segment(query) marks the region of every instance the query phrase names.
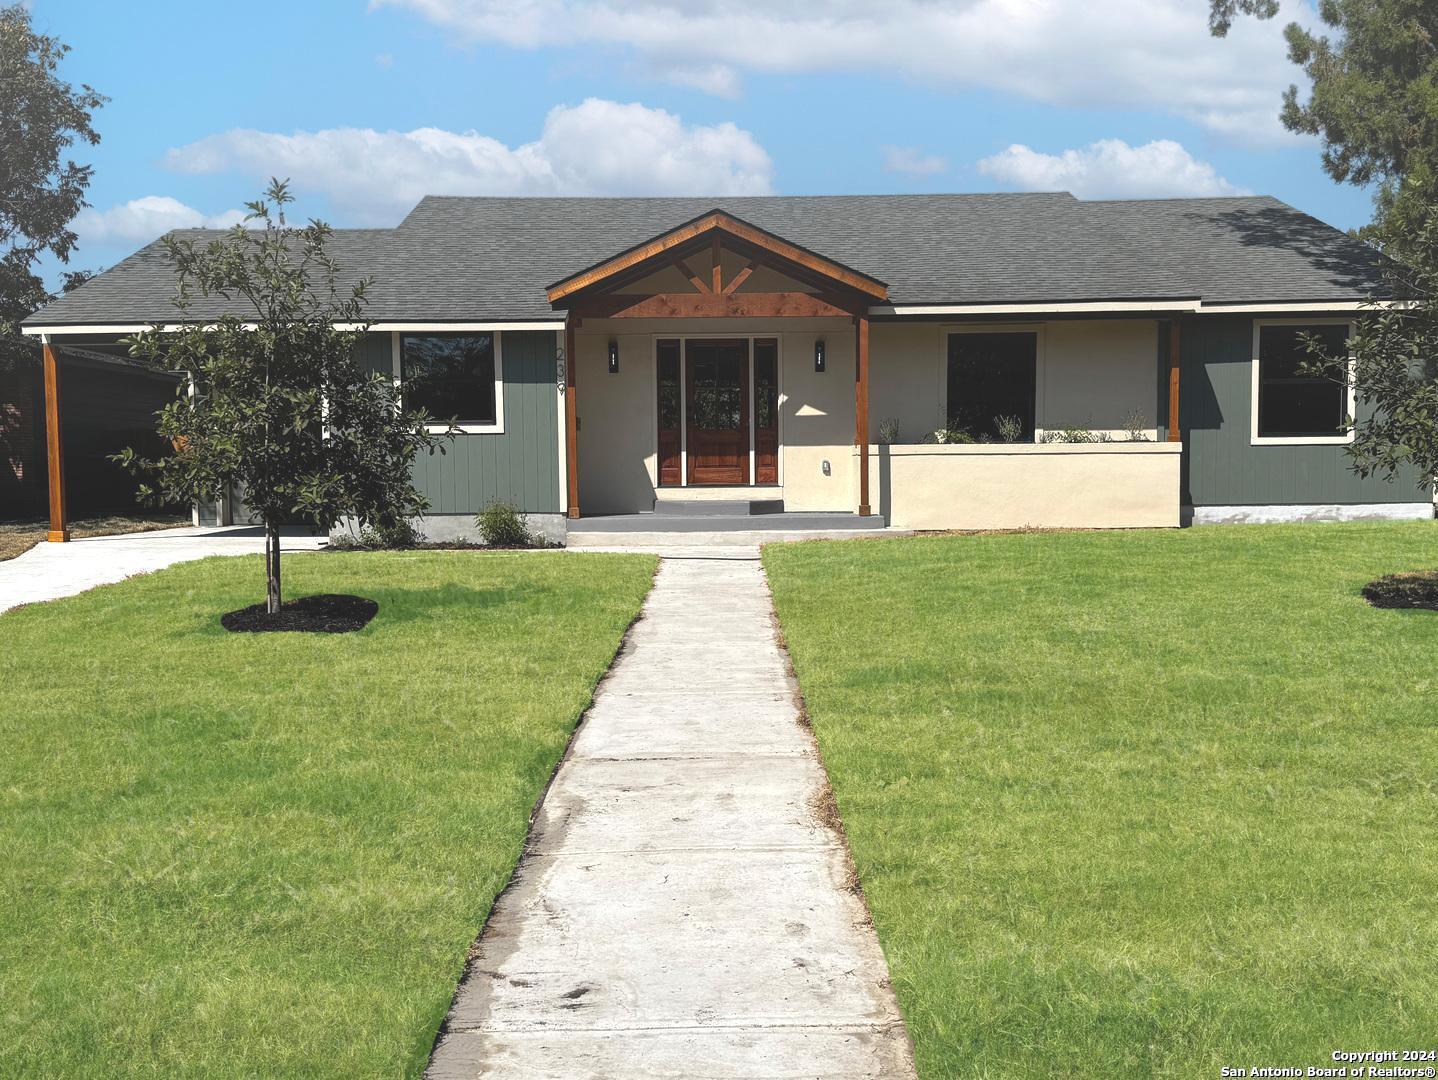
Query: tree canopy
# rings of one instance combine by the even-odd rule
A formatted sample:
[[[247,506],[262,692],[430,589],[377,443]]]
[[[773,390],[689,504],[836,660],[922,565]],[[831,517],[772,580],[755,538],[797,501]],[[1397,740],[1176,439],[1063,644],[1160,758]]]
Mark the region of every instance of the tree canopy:
[[[67,263],[77,240],[69,225],[82,206],[93,168],[68,159],[64,152],[78,141],[93,146],[101,140],[92,125],[92,114],[108,100],[86,84],[76,89],[57,75],[59,64],[70,49],[56,39],[34,32],[26,7],[16,4],[0,8],[0,366],[10,363],[27,348],[18,336],[18,322],[52,298],[34,267],[46,253]],[[67,288],[87,275],[67,275]]]
[[[432,431],[423,411],[402,411],[395,380],[365,367],[360,357],[369,279],[350,280],[329,252],[332,230],[320,221],[294,228],[286,222],[285,207],[292,199],[284,182],[275,180],[260,200],[250,203],[247,221],[204,243],[170,234],[163,241],[177,272],[177,323],[154,327],[129,339],[131,355],[159,368],[188,374],[191,386],[159,413],[158,431],[172,443],[176,453],[148,459],[126,449],[117,460],[142,477],[141,499],[162,502],[205,502],[236,486],[266,526],[270,612],[280,607],[279,526],[301,518],[326,531],[342,519],[390,530],[421,513],[428,505],[413,483],[411,467],[419,451],[437,449],[447,434]],[[192,309],[200,298],[222,299],[225,315],[198,318]]]
[[[1333,34],[1315,33],[1293,22],[1284,29],[1289,59],[1301,68],[1312,84],[1306,101],[1295,84],[1284,93],[1279,116],[1288,130],[1321,137],[1323,169],[1336,181],[1375,189],[1375,219],[1361,235],[1403,258],[1407,241],[1422,232],[1424,209],[1438,195],[1438,5],[1429,0],[1320,0],[1317,13]],[[1211,0],[1210,31],[1223,37],[1239,15],[1273,18],[1279,9],[1276,0]]]

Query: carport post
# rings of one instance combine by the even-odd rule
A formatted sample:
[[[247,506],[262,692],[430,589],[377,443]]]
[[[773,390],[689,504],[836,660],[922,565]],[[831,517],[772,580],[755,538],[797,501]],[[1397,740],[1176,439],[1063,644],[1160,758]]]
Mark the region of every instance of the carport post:
[[[70,539],[66,511],[60,378],[58,358],[47,336],[42,339],[48,479],[49,521],[48,542],[66,542]]]

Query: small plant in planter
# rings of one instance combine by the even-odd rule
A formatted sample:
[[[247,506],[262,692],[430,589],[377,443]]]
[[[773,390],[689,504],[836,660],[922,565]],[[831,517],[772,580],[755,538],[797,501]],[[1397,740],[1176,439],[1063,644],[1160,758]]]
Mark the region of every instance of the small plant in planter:
[[[883,445],[892,445],[898,443],[900,438],[900,430],[898,418],[889,418],[881,421],[878,430],[878,444]]]
[[[956,444],[973,444],[979,442],[967,429],[950,427],[948,428],[941,428],[924,436],[923,442],[929,444],[951,445]]]
[[[1062,443],[1069,444],[1096,443],[1102,441],[1098,433],[1086,428],[1074,427],[1046,430],[1041,440],[1045,443],[1057,444]]]
[[[1000,442],[1008,444],[1017,443],[1023,440],[1024,436],[1023,422],[1018,416],[1002,415],[994,418],[994,426]]]
[[[510,503],[493,501],[476,517],[475,523],[486,546],[497,548],[528,548],[536,545],[528,526],[527,516]]]
[[[1146,416],[1141,410],[1134,410],[1125,417],[1123,424],[1128,440],[1134,442],[1146,442],[1150,441]]]

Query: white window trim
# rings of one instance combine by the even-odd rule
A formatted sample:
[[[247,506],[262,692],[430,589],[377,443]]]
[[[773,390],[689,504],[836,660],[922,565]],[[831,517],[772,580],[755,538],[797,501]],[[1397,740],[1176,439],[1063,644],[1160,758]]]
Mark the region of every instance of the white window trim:
[[[504,434],[503,331],[492,331],[494,342],[494,391],[496,420],[494,424],[461,423],[454,429],[460,434]],[[392,345],[392,375],[400,396],[400,405],[403,409],[402,337],[408,334],[412,336],[437,336],[443,333],[463,333],[467,331],[450,330],[416,333],[409,331],[395,331],[391,333]],[[438,422],[425,425],[428,431],[434,433],[443,433],[450,430],[448,423]]]
[[[939,334],[938,365],[939,400],[942,404],[942,412],[939,422],[940,427],[947,425],[950,413],[948,395],[948,352],[950,335],[970,333],[1025,333],[1035,335],[1036,358],[1033,443],[1041,443],[1047,429],[1043,426],[1046,416],[1046,324],[1042,322],[1019,323],[968,323],[941,325]]]
[[[1260,436],[1259,431],[1259,408],[1260,374],[1259,347],[1262,328],[1266,326],[1346,326],[1350,340],[1356,327],[1352,320],[1339,318],[1275,318],[1254,320],[1252,334],[1250,416],[1250,444],[1256,446],[1309,445],[1344,445],[1353,443],[1355,433],[1351,429],[1345,434],[1329,436]],[[1356,387],[1352,378],[1352,361],[1350,353],[1350,377],[1347,382],[1345,414],[1351,417],[1356,414]]]

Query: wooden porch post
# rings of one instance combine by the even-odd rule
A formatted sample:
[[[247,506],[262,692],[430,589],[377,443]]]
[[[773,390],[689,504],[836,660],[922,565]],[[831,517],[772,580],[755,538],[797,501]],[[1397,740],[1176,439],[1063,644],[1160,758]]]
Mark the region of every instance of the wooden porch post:
[[[1175,316],[1170,322],[1169,355],[1169,397],[1167,435],[1167,442],[1181,442],[1180,411],[1180,321]]]
[[[565,318],[565,359],[566,381],[565,396],[567,518],[576,519],[580,518],[578,476],[578,427],[576,394],[577,374],[577,358],[575,350],[575,319],[571,311]]]
[[[869,321],[866,315],[855,316],[856,336],[856,441],[859,447],[859,501],[858,514],[862,517],[871,516],[869,481]]]
[[[49,529],[46,540],[53,542],[65,542],[70,540],[66,510],[60,377],[58,358],[47,339],[43,345],[43,360],[49,503]]]

